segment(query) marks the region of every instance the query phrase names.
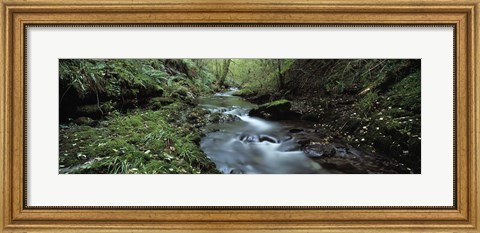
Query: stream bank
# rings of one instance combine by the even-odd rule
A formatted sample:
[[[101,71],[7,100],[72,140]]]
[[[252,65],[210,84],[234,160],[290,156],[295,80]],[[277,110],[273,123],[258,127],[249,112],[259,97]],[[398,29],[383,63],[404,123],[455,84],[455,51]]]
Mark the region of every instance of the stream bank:
[[[210,174],[219,173],[236,174],[241,173],[294,174],[302,173],[319,174],[363,174],[376,173],[383,174],[412,173],[407,167],[393,159],[350,146],[347,142],[335,137],[324,124],[303,121],[298,113],[294,114],[289,101],[279,101],[264,106],[275,106],[271,113],[290,113],[282,116],[296,116],[287,118],[274,117],[269,120],[257,117],[262,107],[233,95],[236,89],[225,92],[199,97],[196,106],[180,101],[176,101],[161,107],[149,106],[126,113],[114,112],[104,119],[96,121],[94,125],[89,122],[81,122],[77,119],[60,125],[60,173],[76,173],[169,174]]]
[[[59,63],[60,84],[59,89],[60,130],[59,168],[62,173],[219,173],[298,173],[421,173],[421,61],[417,59],[61,59]],[[234,145],[232,154],[260,154],[260,156],[235,156],[248,158],[233,165],[216,165],[229,162],[213,163],[205,153],[212,154],[211,149],[228,150],[227,142]],[[266,158],[288,158],[293,156],[300,157],[298,166],[273,165],[261,166],[259,160]],[[212,146],[200,147],[211,135],[218,135],[218,140],[212,140]],[[229,86],[241,87],[238,91],[222,92]],[[209,155],[214,161],[222,157]],[[244,97],[235,99],[232,94]],[[279,167],[277,172],[272,167]]]
[[[173,102],[159,108],[155,105],[125,113],[115,112],[92,125],[91,121],[81,122],[81,118],[60,125],[60,173],[120,173],[125,174],[148,173],[173,174],[244,173],[293,174],[300,173],[359,174],[378,173],[382,174],[411,173],[411,170],[394,159],[350,146],[346,141],[335,137],[326,125],[302,120],[300,115],[291,109],[290,101],[283,100],[260,106],[249,102],[240,97],[231,95],[237,90],[231,90],[226,92],[198,98],[198,105],[193,105],[180,101]],[[267,117],[262,110],[279,115]]]
[[[202,128],[211,121],[219,122],[224,119],[216,114],[212,114],[205,110],[179,101],[177,101],[159,109],[137,109],[124,113],[114,111],[109,116],[97,121],[94,126],[74,120],[60,124],[60,133],[59,174],[106,174],[110,173],[131,174],[213,174],[218,173],[213,162],[207,158],[199,146],[202,135]]]

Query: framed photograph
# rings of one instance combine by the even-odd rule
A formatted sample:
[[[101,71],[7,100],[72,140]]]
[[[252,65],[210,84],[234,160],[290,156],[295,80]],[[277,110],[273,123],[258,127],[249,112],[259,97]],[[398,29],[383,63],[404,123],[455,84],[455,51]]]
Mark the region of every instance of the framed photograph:
[[[270,231],[314,232],[344,232],[381,230],[387,232],[478,232],[478,129],[479,1],[365,1],[209,1],[101,1],[85,0],[58,2],[53,0],[11,1],[1,2],[2,45],[0,98],[1,204],[1,228],[3,232],[73,231],[77,232]]]

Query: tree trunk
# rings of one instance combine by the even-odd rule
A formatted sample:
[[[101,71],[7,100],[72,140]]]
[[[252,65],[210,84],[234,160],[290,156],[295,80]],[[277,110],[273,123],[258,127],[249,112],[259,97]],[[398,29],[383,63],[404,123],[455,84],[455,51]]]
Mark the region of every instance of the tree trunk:
[[[283,90],[285,86],[285,81],[284,76],[282,72],[282,61],[281,59],[277,59],[278,76],[279,84],[279,90]]]
[[[217,81],[217,83],[220,78],[220,67],[218,61],[218,59],[216,59],[215,62],[215,77]]]
[[[232,59],[224,59],[223,62],[223,71],[221,75],[218,80],[218,84],[221,88],[222,87],[225,85],[225,81],[228,73],[231,60]]]

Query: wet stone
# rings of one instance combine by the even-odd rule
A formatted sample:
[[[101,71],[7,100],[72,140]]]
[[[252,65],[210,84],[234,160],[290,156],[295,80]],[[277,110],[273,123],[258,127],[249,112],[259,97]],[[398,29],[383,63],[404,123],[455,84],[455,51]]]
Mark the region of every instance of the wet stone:
[[[294,129],[290,129],[289,132],[292,133],[298,133],[303,131],[305,130],[301,129],[293,128]]]
[[[273,137],[266,135],[260,135],[259,140],[261,142],[267,141],[273,143],[278,143],[277,139],[276,139]]]

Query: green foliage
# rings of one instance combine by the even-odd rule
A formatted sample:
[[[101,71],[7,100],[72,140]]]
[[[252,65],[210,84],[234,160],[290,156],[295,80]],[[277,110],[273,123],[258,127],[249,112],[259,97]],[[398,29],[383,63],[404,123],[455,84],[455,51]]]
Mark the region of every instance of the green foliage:
[[[357,111],[367,113],[373,111],[378,103],[378,101],[379,97],[377,92],[368,92],[364,97],[360,99],[356,105],[357,109]]]
[[[149,173],[186,173],[190,174],[197,173],[216,173],[215,166],[206,156],[195,143],[199,137],[197,132],[186,126],[178,125],[178,112],[184,111],[184,105],[176,103],[168,106],[159,111],[141,110],[124,115],[120,114],[113,114],[104,121],[97,127],[71,125],[61,130],[60,149],[60,161],[61,167],[78,167],[65,172],[78,173]]]
[[[387,101],[390,106],[400,107],[406,109],[416,112],[420,112],[421,108],[420,102],[421,96],[421,85],[420,72],[416,72],[409,75],[393,86],[389,96],[388,95]]]
[[[420,164],[420,142],[421,80],[420,61],[412,59],[327,59],[323,60],[261,59],[100,59],[61,59],[60,64],[60,104],[64,106],[76,106],[75,110],[93,118],[99,114],[109,116],[96,127],[74,125],[62,130],[60,162],[63,167],[77,167],[75,171],[85,173],[195,173],[215,172],[214,167],[195,143],[200,140],[199,129],[204,113],[191,111],[183,115],[186,104],[194,105],[196,97],[215,91],[222,91],[227,85],[241,89],[234,94],[246,97],[262,97],[260,103],[276,99],[288,98],[295,109],[305,115],[310,114],[313,119],[321,119],[330,130],[353,145],[397,158],[414,169]],[[130,100],[135,107],[145,98],[150,110],[136,110],[124,115],[116,111]],[[285,99],[270,104],[284,104]],[[184,122],[188,118],[190,123]]]
[[[292,101],[295,110],[313,119],[321,119],[322,127],[333,133],[332,138],[343,138],[351,145],[365,150],[395,158],[416,172],[420,171],[421,94],[420,65],[420,60],[412,59],[307,59],[303,60],[294,60],[285,73],[286,86],[281,90],[276,89],[273,80],[267,83],[269,87],[259,84],[266,80],[254,77],[253,80],[246,79],[242,86],[247,88],[239,90],[239,95],[249,97],[248,93],[252,91],[251,85],[259,87],[259,92],[269,94],[278,98],[287,98]],[[266,68],[258,67],[257,72]],[[259,61],[258,66],[266,66]],[[278,93],[285,93],[279,97]],[[255,61],[244,61],[253,63]]]
[[[159,59],[62,59],[59,64],[60,88],[60,104],[68,98],[66,105],[71,105],[73,100],[71,99],[79,99],[74,104],[79,105],[96,103],[99,107],[110,100],[110,107],[117,105],[123,106],[127,100],[135,100],[134,103],[140,102],[141,99],[161,96],[184,97],[188,94],[191,97],[211,92],[211,86],[214,81],[213,76],[208,70],[206,66],[194,60],[189,59],[173,60],[168,61]],[[175,95],[179,92],[184,92],[180,95]]]
[[[289,104],[290,104],[290,101],[285,99],[281,99],[279,100],[278,100],[271,102],[265,104],[260,106],[260,107],[264,107],[268,108],[282,105]]]
[[[265,93],[279,91],[279,76],[283,76],[293,63],[295,61],[291,59],[231,59],[231,62],[229,66],[229,71],[227,75],[226,81],[229,86],[241,87],[242,90],[247,90],[252,93]],[[215,70],[215,66],[220,66],[220,71],[222,67],[221,59],[216,60],[215,59],[209,61],[208,65],[211,70]],[[237,93],[240,95],[243,93]]]
[[[308,87],[316,87],[317,95],[322,96],[319,101],[312,97],[313,105],[318,104],[324,108],[322,118],[328,122],[328,127],[344,138],[354,146],[395,158],[416,172],[420,172],[421,116],[421,91],[420,68],[418,60],[393,60],[355,60],[325,61],[336,67],[330,71],[322,66],[320,61],[314,63],[323,70],[326,77],[320,80],[314,81],[310,79]],[[302,94],[309,96],[308,90]],[[356,81],[352,82],[352,76]],[[322,85],[326,86],[322,90]]]

